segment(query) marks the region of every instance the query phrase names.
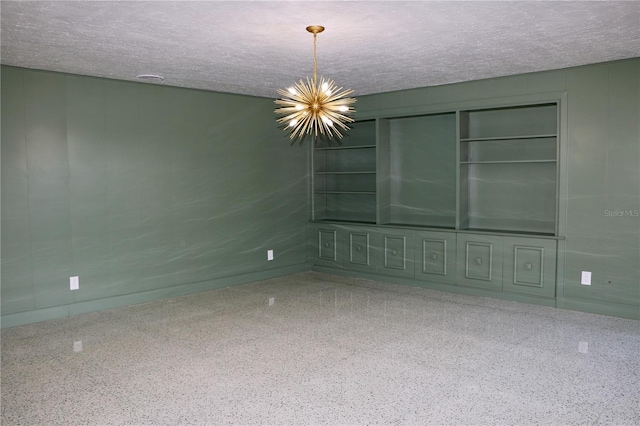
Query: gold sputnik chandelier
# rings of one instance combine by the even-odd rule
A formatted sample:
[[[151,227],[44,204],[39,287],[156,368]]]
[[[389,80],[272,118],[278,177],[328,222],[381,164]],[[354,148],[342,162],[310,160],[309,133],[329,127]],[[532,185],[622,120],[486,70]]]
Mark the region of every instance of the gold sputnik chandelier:
[[[356,98],[348,97],[354,90],[344,90],[336,85],[333,80],[322,78],[318,81],[317,77],[316,44],[317,34],[324,31],[325,27],[313,25],[305,29],[314,35],[313,80],[306,78],[306,83],[302,80],[285,90],[279,88],[278,93],[282,98],[274,101],[279,107],[273,112],[284,116],[277,119],[277,122],[285,126],[285,130],[290,131],[290,139],[302,138],[306,135],[313,135],[316,140],[320,134],[326,136],[331,140],[335,136],[342,139],[342,132],[349,130],[347,124],[355,121],[347,115],[356,112],[351,105],[356,102]]]

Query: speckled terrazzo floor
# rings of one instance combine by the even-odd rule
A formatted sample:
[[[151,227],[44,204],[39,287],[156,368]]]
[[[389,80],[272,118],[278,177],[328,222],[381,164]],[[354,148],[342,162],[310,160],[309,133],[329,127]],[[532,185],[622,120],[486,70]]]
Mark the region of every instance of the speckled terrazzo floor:
[[[294,424],[499,425],[640,425],[640,321],[636,321],[312,273],[307,273],[161,301],[2,330],[2,425],[143,425]]]

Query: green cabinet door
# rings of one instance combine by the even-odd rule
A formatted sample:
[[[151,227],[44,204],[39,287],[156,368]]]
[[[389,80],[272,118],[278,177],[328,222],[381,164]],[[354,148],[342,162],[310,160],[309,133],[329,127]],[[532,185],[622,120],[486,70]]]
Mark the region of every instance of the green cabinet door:
[[[415,232],[415,278],[423,280],[437,282],[454,283],[456,275],[456,234],[443,232]]]
[[[457,282],[462,285],[494,290],[502,290],[503,243],[502,237],[467,234],[458,234],[457,241],[457,257],[458,261]]]
[[[374,240],[375,236],[373,232],[365,228],[346,228],[346,243],[347,255],[344,260],[344,267],[348,269],[370,272],[375,272],[374,251]]]
[[[556,272],[556,240],[546,239],[518,238],[504,238],[504,264],[503,287],[504,291],[550,298],[555,297],[556,282],[555,278]]]
[[[388,232],[381,232],[377,237],[377,241],[380,245],[380,258],[377,264],[377,272],[382,274],[410,278],[414,278],[414,267],[413,244],[410,235],[401,231],[391,230]]]
[[[340,267],[341,259],[339,252],[340,246],[339,239],[342,235],[338,231],[336,227],[329,225],[313,226],[312,229],[311,260],[314,265],[332,268],[336,268]]]

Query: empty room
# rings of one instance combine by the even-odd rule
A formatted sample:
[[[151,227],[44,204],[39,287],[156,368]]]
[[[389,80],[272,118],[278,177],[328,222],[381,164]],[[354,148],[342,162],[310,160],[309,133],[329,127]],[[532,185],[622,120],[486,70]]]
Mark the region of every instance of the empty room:
[[[1,0],[1,388],[1,425],[640,425],[640,1],[11,1]]]

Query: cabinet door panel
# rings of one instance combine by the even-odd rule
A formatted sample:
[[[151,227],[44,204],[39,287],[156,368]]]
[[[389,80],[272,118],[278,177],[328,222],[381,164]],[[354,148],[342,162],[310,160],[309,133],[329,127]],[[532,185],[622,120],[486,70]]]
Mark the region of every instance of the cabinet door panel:
[[[424,273],[428,273],[440,275],[446,275],[447,271],[446,264],[446,240],[423,239],[422,242],[423,263],[422,264]]]
[[[555,297],[556,249],[556,240],[508,238],[505,242],[505,259],[503,283],[503,289],[507,291],[544,297]]]
[[[384,236],[384,267],[387,268],[404,270],[406,267],[406,238],[402,236]]]
[[[371,272],[375,270],[375,265],[373,260],[374,244],[375,236],[369,231],[365,229],[354,229],[350,230],[347,230],[348,240],[348,255],[345,260],[345,267],[350,269],[361,270]]]
[[[487,237],[481,236],[469,235],[458,238],[457,251],[459,261],[458,266],[458,282],[463,285],[499,290],[502,290],[502,240],[498,237]]]
[[[451,233],[440,233],[424,232],[417,235],[416,254],[416,269],[415,273],[417,278],[433,281],[452,282],[455,278],[456,274],[455,259],[455,234]]]
[[[382,244],[382,256],[381,263],[378,268],[378,272],[391,275],[406,277],[414,277],[413,256],[413,250],[408,241],[409,237],[404,234],[382,234],[380,241]]]
[[[370,250],[369,241],[369,233],[362,233],[350,232],[350,257],[349,261],[354,264],[369,265],[370,263],[369,248]]]
[[[325,230],[321,229],[318,231],[319,237],[319,250],[318,257],[321,259],[337,261],[337,256],[336,251],[337,247],[336,238],[336,230]]]
[[[336,228],[329,225],[312,228],[311,262],[315,265],[333,268],[337,268],[340,267],[341,257],[339,253],[339,242],[340,234]]]
[[[467,278],[487,281],[491,281],[493,273],[492,265],[493,257],[493,245],[489,243],[469,242],[466,245],[466,266],[465,277]]]

